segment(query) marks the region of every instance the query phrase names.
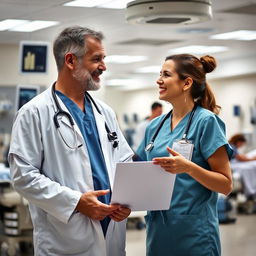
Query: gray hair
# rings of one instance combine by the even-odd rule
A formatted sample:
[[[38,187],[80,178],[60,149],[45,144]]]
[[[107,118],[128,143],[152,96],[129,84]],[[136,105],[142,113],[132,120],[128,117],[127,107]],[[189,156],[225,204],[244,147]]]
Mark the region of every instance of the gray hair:
[[[54,42],[53,51],[58,70],[59,71],[61,70],[64,64],[65,54],[69,52],[73,54],[77,57],[79,58],[83,57],[86,53],[87,50],[86,45],[86,36],[90,36],[97,39],[97,40],[102,41],[104,37],[102,33],[101,32],[97,32],[85,27],[75,26],[73,27],[69,27],[63,30],[59,35]]]

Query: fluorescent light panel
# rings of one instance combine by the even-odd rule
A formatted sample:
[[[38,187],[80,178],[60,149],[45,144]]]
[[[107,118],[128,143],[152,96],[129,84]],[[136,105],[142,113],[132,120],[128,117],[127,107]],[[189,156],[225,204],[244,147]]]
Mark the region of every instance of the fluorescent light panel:
[[[188,46],[178,48],[172,49],[171,49],[167,52],[174,54],[190,53],[191,54],[207,54],[220,52],[227,51],[228,49],[228,47],[220,46],[211,46],[195,45],[192,45]]]
[[[55,21],[42,21],[38,20],[34,21],[26,20],[7,19],[0,22],[0,31],[4,31],[6,30],[10,31],[27,32],[32,32],[41,29],[59,24],[59,22]]]
[[[247,41],[252,40],[256,40],[256,31],[252,30],[239,30],[237,31],[229,32],[225,33],[217,34],[210,37],[211,39],[228,40],[243,40]]]
[[[145,67],[144,67],[136,69],[136,72],[139,73],[158,73],[159,75],[161,68],[161,66],[147,66]]]
[[[132,79],[112,79],[110,80],[106,80],[106,85],[109,86],[125,86],[134,85],[136,82],[136,80]]]
[[[131,2],[131,0],[75,0],[64,4],[64,6],[82,7],[86,7],[90,8],[93,7],[104,8],[121,9],[125,8],[128,2]]]
[[[127,3],[132,1],[130,0],[114,0],[116,1],[111,1],[105,4],[102,4],[97,7],[107,8],[118,9],[122,9],[126,8]]]
[[[11,30],[9,31],[26,32],[31,32],[45,28],[53,26],[59,24],[59,22],[55,21],[45,21],[35,20],[37,21],[32,21],[15,27],[8,30]]]
[[[96,7],[96,6],[101,4],[105,4],[111,0],[74,0],[76,1],[72,1],[64,4],[64,6],[82,7]]]
[[[109,55],[111,56],[107,56],[105,60],[106,63],[113,63],[124,64],[138,62],[146,60],[148,58],[145,56],[137,56],[121,55]]]
[[[0,31],[4,31],[17,26],[28,23],[30,21],[26,20],[12,19],[7,19],[0,22]]]

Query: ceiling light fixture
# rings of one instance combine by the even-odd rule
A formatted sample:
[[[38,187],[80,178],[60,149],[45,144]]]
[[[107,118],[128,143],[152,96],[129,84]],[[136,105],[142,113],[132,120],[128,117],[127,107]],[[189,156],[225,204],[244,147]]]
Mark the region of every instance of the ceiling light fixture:
[[[8,31],[27,32],[31,32],[45,28],[59,24],[59,22],[55,21],[43,21],[37,20],[33,21],[27,20],[11,19],[7,19],[0,22],[0,31],[4,31],[8,30]]]
[[[28,23],[29,22],[28,20],[12,19],[5,19],[7,20],[0,21],[0,31],[4,31],[17,26]]]
[[[256,40],[256,31],[254,30],[237,30],[239,31],[235,31],[224,33],[213,35],[210,37],[211,39],[226,40],[243,40],[247,41],[252,40]]]
[[[64,6],[81,7],[85,7],[90,8],[94,7],[101,8],[122,9],[126,8],[127,3],[132,1],[130,0],[75,0],[64,4]]]
[[[109,55],[111,56],[107,56],[105,60],[106,63],[112,63],[125,64],[129,63],[140,62],[148,59],[147,58],[146,56],[137,56],[121,55]]]
[[[49,27],[59,24],[59,22],[55,21],[46,21],[34,20],[36,21],[31,21],[27,23],[22,24],[9,29],[10,31],[25,32],[34,32],[34,31]]]
[[[223,46],[213,46],[195,45],[189,45],[191,46],[187,46],[178,48],[171,49],[167,52],[173,54],[181,54],[185,53],[196,54],[208,54],[221,52],[226,51],[230,48]]]
[[[139,82],[133,79],[112,79],[110,80],[106,80],[105,82],[107,86],[124,86],[135,85],[133,84],[137,83]]]
[[[144,67],[136,69],[136,72],[139,73],[157,73],[159,74],[161,70],[161,66],[147,66],[145,67]]]

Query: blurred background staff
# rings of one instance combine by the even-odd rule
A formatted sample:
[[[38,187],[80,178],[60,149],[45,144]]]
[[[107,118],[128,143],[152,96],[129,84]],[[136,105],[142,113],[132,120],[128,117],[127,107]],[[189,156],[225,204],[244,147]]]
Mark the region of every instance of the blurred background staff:
[[[231,162],[231,166],[236,187],[234,189],[238,188],[238,192],[242,193],[245,197],[244,201],[241,201],[238,196],[238,205],[239,203],[238,209],[242,212],[251,213],[256,212],[256,151],[255,149],[245,153],[241,152],[244,147],[245,150],[247,141],[246,137],[241,133],[237,133],[232,136],[229,141],[234,151]]]
[[[234,135],[230,138],[229,142],[232,147],[234,151],[232,158],[233,159],[235,159],[239,161],[252,161],[256,160],[256,155],[254,156],[249,156],[245,154],[240,153],[239,150],[240,149],[244,147],[246,145],[247,141],[244,135],[239,133]]]
[[[141,122],[137,125],[133,138],[133,149],[136,151],[142,141],[144,137],[146,128],[150,121],[157,117],[161,115],[163,111],[163,107],[161,103],[157,102],[154,102],[151,106],[151,112],[150,116],[148,116]]]

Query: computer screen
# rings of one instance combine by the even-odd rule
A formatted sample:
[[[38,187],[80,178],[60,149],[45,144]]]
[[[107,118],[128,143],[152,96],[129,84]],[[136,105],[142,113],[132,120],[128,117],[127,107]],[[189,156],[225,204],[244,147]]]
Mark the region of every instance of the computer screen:
[[[256,124],[256,107],[251,107],[250,110],[250,118],[251,124]]]
[[[27,87],[19,86],[17,89],[17,110],[19,110],[22,106],[28,102],[33,98],[39,93],[39,87]]]

